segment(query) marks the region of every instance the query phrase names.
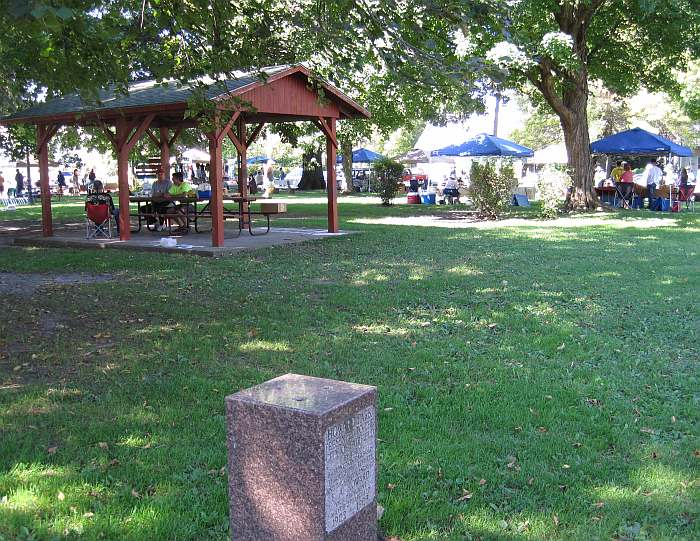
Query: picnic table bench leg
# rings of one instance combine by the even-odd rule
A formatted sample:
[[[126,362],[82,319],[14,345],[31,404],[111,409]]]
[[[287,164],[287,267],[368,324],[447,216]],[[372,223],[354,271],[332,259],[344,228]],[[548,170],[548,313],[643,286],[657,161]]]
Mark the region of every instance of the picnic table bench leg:
[[[248,224],[249,234],[252,236],[261,236],[270,233],[270,214],[266,213],[262,214],[266,219],[266,231],[262,233],[253,233],[251,213],[249,210],[248,215]]]

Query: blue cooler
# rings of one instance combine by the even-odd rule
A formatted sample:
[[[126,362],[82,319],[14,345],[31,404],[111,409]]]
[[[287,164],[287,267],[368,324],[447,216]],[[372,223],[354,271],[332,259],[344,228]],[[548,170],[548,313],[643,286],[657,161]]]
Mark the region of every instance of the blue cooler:
[[[211,198],[211,190],[207,190],[203,191],[198,191],[197,193],[198,199],[203,200],[207,200]]]
[[[670,200],[668,199],[659,199],[657,200],[658,210],[665,212],[669,212],[671,207]]]
[[[434,193],[425,193],[420,195],[422,204],[432,204],[432,205],[436,204],[436,194]]]
[[[641,196],[637,195],[635,195],[632,200],[631,207],[633,209],[642,209],[643,207],[643,200]]]

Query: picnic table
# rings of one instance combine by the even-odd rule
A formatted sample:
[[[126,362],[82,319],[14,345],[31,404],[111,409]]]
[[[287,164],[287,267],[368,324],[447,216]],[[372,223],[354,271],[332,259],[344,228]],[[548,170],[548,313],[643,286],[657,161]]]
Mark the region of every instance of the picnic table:
[[[136,212],[129,215],[138,219],[138,228],[133,232],[140,232],[145,220],[147,229],[149,228],[148,218],[158,219],[171,217],[176,215],[172,212],[156,211],[154,205],[167,202],[172,202],[176,204],[175,208],[186,221],[187,228],[193,225],[197,233],[202,232],[199,228],[199,220],[203,218],[211,218],[211,200],[190,196],[175,197],[168,199],[158,196],[148,196],[138,195],[129,197],[130,202],[138,204]],[[269,215],[276,212],[251,212],[249,205],[246,210],[246,205],[256,201],[257,197],[236,193],[223,195],[224,206],[223,211],[224,220],[229,218],[238,220],[238,236],[247,223],[250,235],[254,235],[251,223],[251,214],[264,214],[267,219],[267,228],[266,233],[270,231]],[[151,205],[150,210],[145,210],[144,205]],[[226,205],[227,202],[236,204],[236,206]]]

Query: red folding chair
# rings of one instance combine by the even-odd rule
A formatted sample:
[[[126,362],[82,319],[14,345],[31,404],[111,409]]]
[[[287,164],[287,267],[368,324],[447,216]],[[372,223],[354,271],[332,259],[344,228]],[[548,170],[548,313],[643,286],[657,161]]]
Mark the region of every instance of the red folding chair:
[[[678,202],[685,202],[686,209],[690,207],[693,212],[694,210],[695,194],[694,195],[695,188],[695,185],[683,186],[679,187],[678,196]]]
[[[108,238],[112,238],[111,229],[111,216],[109,204],[104,203],[92,203],[88,202],[86,205],[86,239],[92,239],[100,237]]]

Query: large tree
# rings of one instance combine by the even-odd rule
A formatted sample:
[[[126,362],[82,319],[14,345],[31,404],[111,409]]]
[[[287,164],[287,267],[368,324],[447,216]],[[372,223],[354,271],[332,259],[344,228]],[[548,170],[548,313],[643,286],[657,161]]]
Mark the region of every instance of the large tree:
[[[598,81],[617,94],[626,95],[636,91],[642,85],[655,90],[675,86],[674,68],[685,65],[689,55],[700,50],[700,40],[689,38],[699,34],[700,4],[695,0],[507,0],[500,2],[485,1],[489,8],[487,16],[464,20],[459,5],[446,0],[443,6],[443,17],[449,17],[457,27],[456,41],[457,51],[464,57],[483,56],[486,63],[495,66],[501,71],[494,76],[504,85],[519,89],[534,88],[558,117],[564,134],[573,182],[570,204],[571,208],[593,208],[597,203],[593,188],[588,115],[589,86],[592,81]]]

